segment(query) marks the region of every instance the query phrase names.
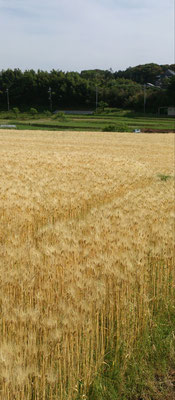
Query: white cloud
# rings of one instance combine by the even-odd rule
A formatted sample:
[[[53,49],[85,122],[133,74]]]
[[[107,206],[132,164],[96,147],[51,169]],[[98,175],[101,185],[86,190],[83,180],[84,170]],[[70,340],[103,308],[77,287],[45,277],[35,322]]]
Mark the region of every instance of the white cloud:
[[[158,0],[49,0],[0,0],[0,36],[1,58],[0,69],[13,68],[18,67],[22,69],[34,68],[49,69],[78,70],[92,68],[107,68],[111,67],[116,70],[129,66],[148,62],[167,63],[173,63],[173,32],[174,28],[173,13],[173,0]]]

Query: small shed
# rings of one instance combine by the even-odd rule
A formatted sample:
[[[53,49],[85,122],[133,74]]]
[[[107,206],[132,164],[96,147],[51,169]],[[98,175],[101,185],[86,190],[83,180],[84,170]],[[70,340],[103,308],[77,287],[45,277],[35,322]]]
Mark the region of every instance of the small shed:
[[[175,118],[175,107],[168,107],[168,116],[174,116]]]
[[[162,114],[167,115],[173,117],[175,117],[175,106],[171,106],[167,107],[169,106],[165,106],[163,107],[159,107],[158,110],[158,114],[160,115]]]

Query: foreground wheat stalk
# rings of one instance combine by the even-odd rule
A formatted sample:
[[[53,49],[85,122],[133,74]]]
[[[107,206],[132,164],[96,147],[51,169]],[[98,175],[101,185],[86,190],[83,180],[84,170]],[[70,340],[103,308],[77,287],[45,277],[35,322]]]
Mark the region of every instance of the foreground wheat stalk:
[[[79,391],[83,396],[102,362],[106,351],[112,343],[116,350],[124,342],[126,358],[131,354],[132,345],[147,324],[151,323],[153,313],[163,300],[173,302],[175,283],[174,256],[174,222],[173,135],[136,136],[131,134],[35,133],[8,133],[4,131],[0,135],[0,152],[1,184],[0,217],[1,224],[0,241],[0,399],[33,400],[73,400]],[[164,173],[173,177],[166,182],[159,180],[158,173]]]

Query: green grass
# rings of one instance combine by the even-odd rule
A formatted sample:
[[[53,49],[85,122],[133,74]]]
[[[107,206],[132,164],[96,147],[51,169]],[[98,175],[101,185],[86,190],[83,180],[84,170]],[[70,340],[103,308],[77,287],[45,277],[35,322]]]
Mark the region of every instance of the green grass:
[[[132,112],[128,110],[109,109],[100,114],[88,115],[68,115],[64,118],[55,118],[55,115],[47,115],[44,113],[39,113],[33,117],[28,112],[20,113],[16,116],[12,111],[8,112],[0,112],[0,124],[15,124],[18,129],[29,129],[66,130],[74,130],[105,131],[105,128],[113,124],[117,129],[125,125],[128,131],[132,131],[135,129],[166,129],[172,130],[175,129],[175,120],[168,117],[162,117],[150,114],[146,115]]]
[[[141,337],[134,346],[131,357],[126,361],[126,357],[123,346],[121,347],[116,357],[112,350],[109,349],[102,367],[91,386],[87,395],[87,400],[164,400],[170,389],[166,384],[167,377],[175,368],[175,337],[174,333],[175,325],[175,309],[172,305],[165,308],[164,312],[158,310],[154,317],[151,327],[147,326]]]
[[[158,177],[162,180],[160,181],[166,181],[173,178],[171,175],[159,174],[158,173]]]

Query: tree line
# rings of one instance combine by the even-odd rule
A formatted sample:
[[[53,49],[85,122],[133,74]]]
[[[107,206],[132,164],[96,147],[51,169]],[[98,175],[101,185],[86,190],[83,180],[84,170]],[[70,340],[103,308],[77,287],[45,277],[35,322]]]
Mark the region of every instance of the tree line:
[[[158,75],[161,75],[169,68],[175,71],[175,65],[160,65],[151,63],[128,68],[124,71],[113,72],[112,70],[101,70],[97,69],[78,72],[65,72],[54,69],[50,72],[39,70],[37,72],[33,70],[27,70],[23,72],[19,69],[9,69],[0,71],[0,110],[6,110],[9,102],[10,108],[17,107],[22,111],[34,107],[40,110],[47,110],[52,108],[52,110],[65,109],[96,109],[97,101],[105,104],[110,107],[129,108],[138,111],[143,111],[143,85],[148,82],[154,84]],[[173,77],[165,82],[164,81],[161,89],[149,88],[147,91],[147,110],[151,112],[157,112],[158,107],[174,105],[175,78]]]

